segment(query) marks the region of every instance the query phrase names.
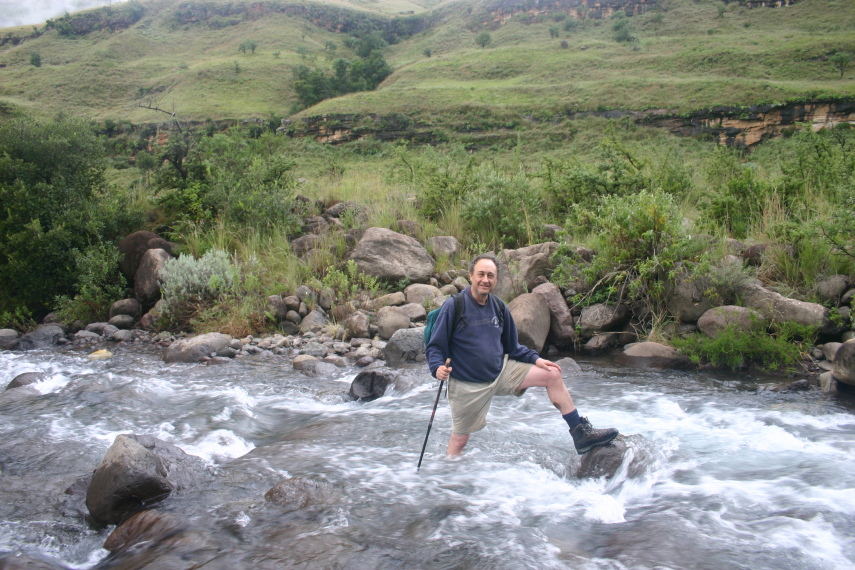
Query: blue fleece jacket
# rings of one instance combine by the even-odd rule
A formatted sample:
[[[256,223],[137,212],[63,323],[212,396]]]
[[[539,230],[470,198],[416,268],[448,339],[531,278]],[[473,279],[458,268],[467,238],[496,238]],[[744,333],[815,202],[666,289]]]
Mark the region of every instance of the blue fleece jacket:
[[[431,373],[435,378],[437,368],[445,362],[446,358],[451,358],[452,377],[458,380],[483,383],[493,382],[501,371],[505,353],[510,359],[533,364],[539,357],[537,352],[519,344],[517,330],[511,314],[503,302],[498,303],[504,312],[504,327],[500,328],[500,321],[490,301],[481,306],[472,295],[468,287],[462,293],[464,300],[464,317],[457,326],[456,330],[452,331],[455,310],[453,298],[449,298],[442,306],[435,323],[431,338],[425,351]]]

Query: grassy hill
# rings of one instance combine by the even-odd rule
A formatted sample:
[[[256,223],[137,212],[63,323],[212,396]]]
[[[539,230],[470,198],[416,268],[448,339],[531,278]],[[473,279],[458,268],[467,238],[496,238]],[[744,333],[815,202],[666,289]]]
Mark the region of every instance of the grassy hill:
[[[188,4],[151,0],[73,14],[43,26],[0,30],[0,111],[46,117],[62,112],[94,118],[153,123],[166,116],[136,106],[144,99],[189,120],[216,120],[289,115],[295,108],[292,69],[299,64],[329,69],[333,58],[354,58],[344,40],[367,29],[380,29],[391,42],[384,55],[396,70],[376,91],[356,93],[325,101],[296,114],[401,112],[440,123],[450,114],[466,114],[478,109],[503,119],[573,110],[666,108],[681,113],[717,105],[739,105],[855,95],[854,65],[842,79],[827,58],[837,51],[855,52],[855,11],[846,0],[803,0],[782,8],[750,8],[735,2],[724,4],[710,0],[664,0],[626,5],[629,12],[642,12],[625,20],[631,41],[615,41],[615,17],[580,19],[577,0],[561,0],[550,10],[534,9],[524,1],[434,2],[429,0],[327,1],[322,3],[266,2],[229,2],[218,0]],[[486,29],[492,38],[484,49],[475,44],[476,34]],[[240,44],[250,41],[258,45],[254,51],[239,52]],[[614,9],[627,3],[614,1],[600,3]],[[36,53],[42,66],[31,64]]]

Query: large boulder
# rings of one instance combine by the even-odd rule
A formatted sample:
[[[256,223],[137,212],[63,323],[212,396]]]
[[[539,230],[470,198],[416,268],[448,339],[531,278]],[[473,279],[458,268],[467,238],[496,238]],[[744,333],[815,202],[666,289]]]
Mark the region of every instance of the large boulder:
[[[387,364],[391,367],[396,367],[406,362],[416,361],[423,359],[425,350],[424,339],[424,327],[419,327],[396,330],[391,336],[385,347],[385,355]]]
[[[318,308],[315,308],[300,321],[300,329],[301,333],[312,332],[318,332],[325,328],[329,324],[329,320],[324,312]]]
[[[117,436],[113,443],[94,472],[86,493],[86,505],[92,517],[97,523],[105,525],[121,523],[131,515],[167,497],[173,492],[190,487],[207,474],[205,462],[200,458],[186,454],[179,448],[151,436],[127,434]]]
[[[185,524],[171,514],[156,510],[144,510],[134,514],[117,526],[104,543],[103,548],[113,553],[125,551],[137,544],[144,543],[168,544],[181,539],[186,528]]]
[[[759,312],[749,308],[729,305],[726,305],[708,310],[700,317],[697,323],[698,329],[711,338],[715,338],[724,330],[729,327],[734,327],[739,331],[745,333],[749,332],[755,322],[762,322],[766,320]]]
[[[842,275],[833,275],[821,281],[815,285],[815,290],[819,298],[821,303],[828,305],[837,305],[846,291],[848,286],[846,277]]]
[[[576,339],[573,316],[558,286],[551,283],[545,283],[534,288],[531,293],[543,296],[550,313],[550,329],[547,339],[558,348],[567,348],[572,347]]]
[[[820,333],[831,334],[839,334],[844,329],[843,325],[833,323],[829,318],[829,309],[820,304],[801,301],[785,297],[779,293],[771,291],[757,284],[749,284],[744,289],[744,306],[755,309],[761,313],[766,319],[777,321],[791,321],[801,325],[817,327]]]
[[[459,241],[454,236],[436,236],[428,239],[426,243],[429,250],[435,257],[443,257],[450,259],[456,256],[459,252],[461,248]]]
[[[374,368],[359,373],[352,382],[350,387],[349,394],[354,400],[371,401],[383,396],[386,390],[389,385],[394,385],[399,375],[397,372],[387,368]]]
[[[128,235],[116,245],[121,255],[120,264],[120,269],[130,284],[134,281],[136,273],[145,253],[149,250],[154,249],[159,249],[164,250],[171,255],[174,249],[174,245],[156,234],[148,231],[139,231]]]
[[[640,367],[665,368],[683,368],[688,366],[692,363],[688,357],[677,352],[674,348],[653,342],[641,342],[628,345],[624,348],[621,359],[626,365]]]
[[[139,302],[133,298],[119,300],[113,303],[109,311],[109,319],[119,315],[126,315],[131,317],[136,320],[140,319],[142,315],[142,308]]]
[[[187,363],[198,362],[204,358],[223,350],[229,346],[232,339],[231,336],[219,333],[207,333],[200,335],[175,341],[166,350],[163,357],[164,362],[168,363],[183,362]]]
[[[841,345],[836,352],[832,364],[832,374],[834,378],[840,382],[851,385],[855,385],[855,340],[849,340]]]
[[[546,242],[513,250],[504,250],[499,256],[500,264],[498,281],[493,294],[506,299],[513,291],[530,291],[540,284],[539,278],[549,278],[557,263],[551,259],[558,246],[558,242]]]
[[[369,318],[363,311],[357,311],[351,315],[345,320],[344,325],[349,337],[354,338],[366,338],[370,336],[370,323]]]
[[[349,257],[357,264],[359,271],[387,283],[392,283],[403,280],[414,282],[427,282],[435,271],[435,262],[428,252],[416,239],[385,228],[374,227],[367,229]]]
[[[389,340],[396,331],[409,328],[411,322],[409,316],[398,307],[382,307],[376,314],[378,331],[378,335],[385,340]]]
[[[599,303],[583,308],[579,321],[580,329],[580,333],[583,338],[589,338],[596,333],[615,330],[621,327],[626,321],[629,315],[629,310],[627,306],[622,304],[612,305]]]
[[[160,286],[159,275],[160,271],[171,256],[165,249],[149,249],[143,255],[133,280],[135,297],[143,307],[149,307],[155,303],[160,297]]]
[[[513,318],[517,328],[519,343],[539,353],[543,350],[550,327],[550,313],[547,303],[542,295],[528,293],[515,298],[508,304],[508,308]]]
[[[45,349],[50,348],[59,344],[64,340],[64,330],[60,326],[54,325],[43,325],[35,330],[25,334],[12,343],[11,349],[17,351],[23,351]]]

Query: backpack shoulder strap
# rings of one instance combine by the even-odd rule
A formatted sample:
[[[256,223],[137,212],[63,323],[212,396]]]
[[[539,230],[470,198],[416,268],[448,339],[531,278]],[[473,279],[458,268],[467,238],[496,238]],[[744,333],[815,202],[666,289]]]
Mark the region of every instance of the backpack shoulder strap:
[[[463,295],[462,291],[457,293],[453,295],[455,309],[453,325],[452,330],[456,329],[457,325],[462,321],[466,325],[465,314],[465,308]]]

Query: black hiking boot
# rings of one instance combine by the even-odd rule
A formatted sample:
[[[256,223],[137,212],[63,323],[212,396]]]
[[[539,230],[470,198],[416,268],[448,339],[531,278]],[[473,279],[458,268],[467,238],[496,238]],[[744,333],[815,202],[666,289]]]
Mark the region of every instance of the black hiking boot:
[[[586,417],[581,417],[581,424],[570,430],[570,433],[573,439],[577,453],[581,455],[586,453],[595,446],[607,444],[620,434],[616,428],[599,429],[595,429]]]

